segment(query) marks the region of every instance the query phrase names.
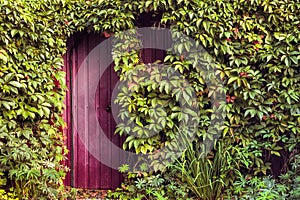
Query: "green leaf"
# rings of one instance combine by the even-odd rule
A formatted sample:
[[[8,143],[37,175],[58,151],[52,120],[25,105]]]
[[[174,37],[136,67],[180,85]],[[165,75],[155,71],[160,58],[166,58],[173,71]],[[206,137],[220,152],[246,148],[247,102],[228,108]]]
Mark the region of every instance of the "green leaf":
[[[18,88],[22,88],[23,87],[22,84],[16,81],[10,81],[9,84],[13,86]]]
[[[28,112],[24,110],[23,109],[21,113],[25,120],[26,119],[28,118]]]
[[[151,3],[152,5],[152,1],[146,1],[145,6],[147,9]]]
[[[239,78],[237,77],[231,77],[230,79],[229,77],[228,84],[229,84],[237,80]]]
[[[42,109],[46,117],[49,117],[50,113],[50,109],[46,107],[42,107]]]
[[[177,47],[178,52],[181,54],[182,54],[184,48],[184,44],[182,43],[180,43]]]
[[[28,111],[28,116],[33,119],[35,118],[35,113],[31,112]]]
[[[274,37],[280,41],[285,39],[286,37],[286,35],[282,33],[276,32],[274,33]]]
[[[17,34],[18,30],[14,29],[12,29],[11,32],[11,36],[13,37]]]

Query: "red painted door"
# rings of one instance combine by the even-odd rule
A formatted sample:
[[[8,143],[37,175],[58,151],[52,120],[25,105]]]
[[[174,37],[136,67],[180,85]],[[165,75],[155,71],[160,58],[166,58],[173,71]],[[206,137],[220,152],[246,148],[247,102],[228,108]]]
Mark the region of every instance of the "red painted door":
[[[103,149],[103,141],[100,139],[95,145],[87,147],[86,143],[92,142],[94,132],[90,130],[95,128],[95,126],[89,122],[91,117],[88,109],[89,87],[93,80],[90,79],[88,70],[93,68],[93,70],[97,69],[95,65],[100,67],[101,63],[101,59],[95,55],[95,57],[87,56],[97,45],[101,43],[104,39],[101,34],[91,34],[86,33],[82,34],[77,34],[70,38],[68,42],[68,50],[65,56],[65,69],[67,76],[67,85],[69,89],[66,98],[66,111],[64,116],[68,126],[66,130],[67,134],[67,146],[69,150],[68,159],[65,164],[71,169],[67,175],[65,183],[77,188],[102,189],[112,189],[119,186],[122,180],[122,176],[118,171],[103,164],[89,152],[89,148],[93,148],[93,151],[97,151],[109,158],[110,156],[118,157],[118,155],[112,155],[112,150],[109,148]],[[95,110],[99,124],[108,139],[113,143],[121,147],[122,139],[113,133],[116,125],[109,107],[112,101],[111,96],[118,78],[111,65],[106,68],[99,81],[94,100],[95,102]],[[79,75],[77,70],[84,65],[85,67],[82,76],[86,82],[83,87],[87,91],[83,96],[77,97],[73,87]],[[75,104],[79,101],[86,106],[79,111]],[[80,130],[82,135],[77,134]],[[75,102],[73,98],[77,98]]]
[[[93,56],[89,56],[96,46],[105,40],[101,34],[94,34],[82,33],[75,35],[68,40],[68,50],[65,56],[65,64],[64,69],[67,75],[66,82],[69,89],[65,102],[66,106],[66,110],[64,116],[68,126],[66,130],[67,136],[67,140],[66,144],[69,150],[68,159],[65,164],[71,169],[66,178],[65,184],[78,188],[103,189],[112,189],[120,186],[122,179],[122,175],[116,170],[105,165],[90,153],[89,148],[93,148],[93,151],[99,152],[104,157],[116,159],[122,159],[121,156],[114,154],[112,147],[115,144],[121,148],[123,139],[113,133],[116,125],[111,112],[108,107],[113,100],[112,93],[115,86],[118,81],[118,77],[114,71],[112,65],[106,68],[100,78],[95,94],[95,98],[91,100],[95,102],[94,108],[97,115],[97,120],[105,135],[112,143],[108,145],[102,142],[106,140],[100,138],[95,144],[94,138],[97,138],[93,131],[97,129],[96,125],[89,123],[92,117],[89,109],[90,87],[93,83],[90,77],[94,75],[90,70],[101,69],[102,65],[101,59],[106,56],[111,55],[109,46],[106,53],[100,51]],[[155,49],[143,49],[141,58],[144,63],[152,63],[158,60],[163,60],[166,51]],[[80,96],[73,95],[77,92],[73,91],[74,85],[79,75],[83,78],[84,84],[80,86],[86,92]],[[78,72],[83,65],[85,70]],[[96,145],[88,145],[88,149],[86,143],[92,143]],[[79,100],[82,103],[80,108],[78,104]],[[143,41],[146,45],[150,40]],[[162,42],[157,38],[157,44]],[[79,136],[78,132],[83,133]],[[155,38],[150,41],[155,41]]]

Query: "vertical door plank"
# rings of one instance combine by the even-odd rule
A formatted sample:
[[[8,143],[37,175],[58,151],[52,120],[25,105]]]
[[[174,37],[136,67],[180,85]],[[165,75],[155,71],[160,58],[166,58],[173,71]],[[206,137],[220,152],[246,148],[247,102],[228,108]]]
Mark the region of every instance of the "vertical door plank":
[[[115,97],[113,96],[113,92],[118,83],[119,79],[116,72],[114,71],[114,67],[112,64],[110,67],[110,99],[112,106],[112,108],[114,108],[113,104],[114,104]],[[117,134],[115,135],[114,133],[116,125],[116,122],[113,115],[112,114],[113,112],[111,111],[110,119],[111,125],[111,132],[112,138],[111,140],[113,144],[120,148],[122,148],[122,142],[121,137]],[[112,171],[111,175],[113,178],[112,177],[111,187],[114,188],[118,187],[120,183],[122,180],[122,175],[118,170],[114,169],[112,169]],[[121,155],[119,155],[119,152],[116,152],[112,151],[113,158],[113,162],[115,161],[122,160]]]
[[[87,187],[91,189],[96,189],[100,187],[101,187],[100,182],[100,177],[101,179],[100,172],[101,174],[100,168],[100,164],[99,162],[93,155],[89,154],[88,161],[88,185]],[[97,128],[97,124],[93,124],[89,123],[89,129],[88,136],[89,142],[91,142],[88,147],[93,152],[98,152],[100,151],[99,144],[98,142],[94,142],[95,138],[97,138],[96,132]],[[90,34],[86,37],[88,37],[88,52],[94,51],[97,56],[100,52],[98,48],[95,48],[98,43],[99,45],[100,41],[100,36],[96,34]],[[100,69],[99,66],[98,68],[100,62],[99,57],[94,57],[90,56],[88,57],[89,71],[90,69],[89,74],[94,73],[99,73]],[[99,96],[97,95],[98,89],[95,95],[91,94],[90,94],[89,98],[95,98],[91,100],[95,102],[95,107],[91,109],[98,109],[97,108],[99,101]],[[88,118],[89,122],[90,121],[97,116],[93,116],[96,113],[89,113]],[[91,80],[90,77],[87,81],[89,86],[93,84],[94,84],[94,80]],[[92,92],[94,91],[90,91],[88,92]]]
[[[72,103],[73,107],[71,112],[73,117],[71,120],[73,121],[72,128],[72,133],[70,133],[74,136],[72,137],[73,141],[72,142],[73,146],[70,150],[74,152],[70,152],[73,154],[71,170],[72,181],[73,187],[77,187],[77,182],[78,184],[77,177],[78,166],[77,151],[77,145],[78,147],[77,138],[77,127],[74,127],[74,125],[78,123],[78,120],[75,121],[75,117],[74,119],[75,115],[77,120],[78,118],[78,114],[77,110],[78,106],[76,103],[77,100],[78,102],[77,96],[75,95],[77,91],[73,90],[75,88],[76,82],[76,77],[78,61],[78,48],[76,47],[71,51],[73,51],[72,58],[72,75],[71,73],[72,81],[72,87],[69,89],[72,89]]]
[[[88,121],[86,120],[88,115],[88,92],[87,92],[82,96],[76,96],[77,100],[85,103],[79,105],[83,106],[85,107],[77,107],[77,118],[78,120],[76,124],[79,132],[82,133],[80,138],[79,135],[75,134],[77,136],[75,144],[77,149],[77,160],[74,161],[77,163],[77,171],[75,174],[75,179],[77,179],[77,183],[76,186],[82,188],[86,188],[88,181],[88,152],[84,145],[88,143]],[[77,59],[78,61],[76,70],[78,70],[81,65],[85,69],[83,73],[84,80],[88,80],[88,62],[89,61],[85,60],[87,53],[87,39],[88,38],[84,37],[83,42],[78,46]],[[82,86],[78,86],[78,90],[84,88],[85,91],[89,91],[88,90],[88,83]]]
[[[99,119],[99,123],[102,130],[105,134],[101,134],[100,141],[100,149],[101,157],[103,158],[107,158],[106,162],[110,162],[111,154],[110,147],[109,145],[104,142],[106,141],[101,138],[106,137],[111,140],[110,118],[110,114],[106,109],[110,104],[109,100],[110,90],[109,86],[110,82],[110,76],[109,71],[107,68],[109,66],[105,66],[100,63],[100,67],[103,69],[106,69],[102,75],[99,82],[100,97],[99,108],[100,106]],[[107,189],[110,188],[111,178],[111,169],[107,166],[102,163],[101,164],[101,185],[103,189]],[[108,58],[103,58],[111,53],[105,51],[105,55],[101,55],[102,58],[106,59]]]

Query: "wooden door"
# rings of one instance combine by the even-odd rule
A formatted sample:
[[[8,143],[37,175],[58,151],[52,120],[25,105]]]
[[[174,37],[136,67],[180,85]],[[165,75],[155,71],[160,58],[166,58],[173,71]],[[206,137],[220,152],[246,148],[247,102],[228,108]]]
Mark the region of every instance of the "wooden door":
[[[100,67],[101,55],[98,57],[90,57],[86,59],[87,55],[100,43],[104,40],[103,36],[100,34],[96,34],[80,33],[82,34],[77,34],[70,38],[68,42],[68,50],[65,56],[65,71],[67,75],[67,85],[69,89],[66,99],[66,111],[64,116],[68,126],[66,130],[67,134],[67,146],[69,150],[68,159],[66,163],[70,170],[66,177],[65,184],[78,188],[101,189],[113,189],[119,186],[122,180],[122,176],[118,171],[103,164],[91,154],[86,146],[82,141],[91,140],[93,132],[88,130],[94,127],[89,123],[90,117],[87,107],[88,107],[88,94],[84,94],[84,96],[78,97],[77,101],[82,101],[86,106],[80,113],[76,112],[74,114],[74,107],[76,110],[76,105],[74,105],[74,94],[73,87],[78,76],[77,72],[84,62],[86,70],[88,70],[96,65]],[[100,79],[95,96],[95,108],[98,121],[107,138],[113,143],[121,147],[122,139],[113,133],[116,125],[109,107],[111,103],[111,98],[112,92],[118,80],[118,78],[111,64],[104,72]],[[108,157],[112,157],[112,151],[110,148],[104,149],[103,150],[100,139],[93,148]],[[76,128],[76,124],[80,125],[80,128],[86,135],[79,137],[78,132]],[[87,84],[83,87],[88,87],[92,80],[89,79],[88,72],[83,71],[88,75],[84,77]],[[81,116],[74,121],[75,114]],[[113,155],[115,158],[119,155]],[[104,56],[110,55],[109,51],[108,54]]]
[[[118,171],[103,164],[89,152],[82,140],[87,141],[93,133],[88,129],[93,129],[89,123],[90,117],[87,107],[89,106],[88,101],[88,94],[85,94],[77,99],[85,104],[84,108],[78,113],[75,103],[72,89],[76,81],[77,73],[81,65],[84,64],[86,71],[83,71],[86,83],[85,85],[87,93],[89,92],[88,86],[91,81],[88,76],[88,70],[95,67],[95,65],[100,67],[101,63],[102,55],[86,58],[89,53],[99,44],[106,39],[100,34],[94,34],[83,33],[75,35],[68,40],[68,50],[65,56],[65,64],[64,69],[67,75],[66,83],[69,89],[65,102],[66,106],[66,110],[64,117],[68,126],[66,130],[68,138],[66,144],[69,150],[68,159],[65,164],[71,169],[66,178],[65,184],[78,188],[101,189],[113,189],[119,186],[122,180],[122,176]],[[98,121],[106,136],[112,143],[122,148],[122,143],[123,139],[114,134],[116,124],[111,111],[108,106],[111,104],[112,92],[115,86],[118,81],[118,77],[114,71],[111,64],[104,72],[99,82],[95,95],[95,107]],[[165,55],[165,51],[156,49],[143,49],[141,58],[144,63],[152,63],[158,60],[163,60]],[[116,159],[122,159],[119,155],[115,155],[109,145],[105,145],[101,139],[91,148],[108,157],[112,156]],[[81,130],[85,135],[80,138],[76,129],[76,124],[80,124]],[[161,43],[161,38],[148,39],[142,42],[147,46],[147,42],[154,41]],[[73,121],[75,115],[80,115],[82,120]],[[107,51],[105,56],[110,55]],[[75,108],[75,114],[73,108]]]

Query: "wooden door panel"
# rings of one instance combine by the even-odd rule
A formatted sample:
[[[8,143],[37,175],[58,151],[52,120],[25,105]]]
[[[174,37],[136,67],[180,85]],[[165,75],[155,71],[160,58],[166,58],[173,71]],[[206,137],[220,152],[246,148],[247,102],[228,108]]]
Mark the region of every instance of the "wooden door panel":
[[[65,130],[67,134],[67,139],[66,144],[69,150],[68,159],[65,163],[71,170],[66,177],[65,184],[78,188],[101,189],[113,189],[119,186],[122,180],[122,176],[118,171],[107,166],[98,161],[94,156],[90,154],[84,144],[88,143],[95,138],[99,128],[96,124],[88,123],[96,116],[88,111],[90,91],[89,85],[93,84],[93,81],[90,77],[93,72],[100,73],[94,70],[101,70],[101,59],[105,55],[101,55],[102,50],[92,50],[105,39],[99,34],[78,33],[71,37],[68,42],[68,49],[67,53],[64,57],[65,61],[64,69],[67,74],[66,82],[69,89],[65,100],[66,108],[64,115],[68,128]],[[116,145],[122,148],[122,142],[125,139],[114,134],[116,123],[112,114],[112,110],[106,110],[113,100],[112,93],[119,79],[113,69],[113,65],[106,68],[99,81],[94,100],[95,102],[94,108],[97,114],[98,123],[104,132],[106,136],[101,136],[100,141],[93,145],[87,145],[94,151],[98,152],[108,158],[113,157],[122,160],[119,154],[113,151],[112,145]],[[165,54],[163,50],[149,49],[142,50],[142,60],[146,63],[152,63],[158,60],[163,61]],[[86,83],[84,87],[85,93],[80,97],[72,95],[77,91],[72,91],[74,85],[76,81],[76,76],[81,64],[85,69],[81,75]],[[108,137],[112,144],[105,144],[101,137]],[[89,57],[85,59],[91,50],[96,51],[95,57]],[[82,101],[84,106],[80,107],[76,107],[75,102]],[[81,138],[78,136],[76,128],[83,134]],[[106,52],[105,56],[110,55],[110,52]],[[74,117],[79,120],[74,122]],[[72,100],[72,96],[77,99]],[[111,48],[106,47],[107,51]]]
[[[99,66],[100,71],[100,56],[95,58],[89,57],[85,60],[89,52],[105,39],[99,34],[86,34],[84,35],[76,35],[69,39],[68,46],[68,51],[64,58],[65,58],[65,65],[64,67],[67,74],[67,83],[69,90],[65,101],[67,109],[64,115],[66,122],[67,120],[68,127],[66,130],[68,139],[66,143],[69,150],[67,165],[71,170],[67,175],[65,183],[74,187],[81,188],[100,189],[112,189],[118,187],[122,179],[121,174],[116,170],[112,169],[98,161],[94,156],[89,153],[81,139],[82,139],[86,142],[95,138],[95,129],[97,132],[98,126],[89,122],[93,116],[93,113],[88,113],[88,102],[89,90],[88,85],[93,84],[93,80],[89,79],[89,70],[96,70],[95,65]],[[119,79],[113,69],[113,66],[109,66],[101,77],[95,96],[95,108],[100,126],[110,140],[114,143],[120,145],[121,141],[120,137],[114,135],[115,124],[111,112],[106,112],[106,107],[110,104],[112,88]],[[87,107],[85,108],[80,108],[83,112],[72,113],[72,102],[71,98],[72,94],[72,89],[75,83],[78,70],[81,65],[83,65],[85,69],[83,75],[88,84],[85,85],[87,93],[80,97],[75,97],[79,101],[83,102]],[[98,151],[108,157],[112,154],[111,148],[104,147],[100,138],[99,145],[89,145],[89,149],[93,148],[93,151]],[[76,127],[83,133],[82,138],[79,137],[74,127]],[[77,119],[83,119],[85,120],[71,122],[75,114],[77,114]],[[77,127],[73,125],[77,123]]]

